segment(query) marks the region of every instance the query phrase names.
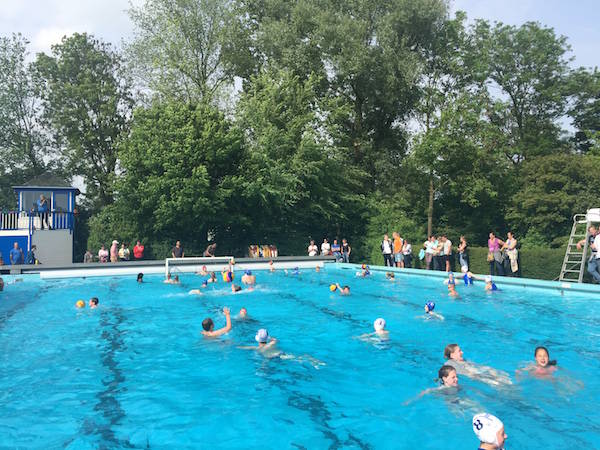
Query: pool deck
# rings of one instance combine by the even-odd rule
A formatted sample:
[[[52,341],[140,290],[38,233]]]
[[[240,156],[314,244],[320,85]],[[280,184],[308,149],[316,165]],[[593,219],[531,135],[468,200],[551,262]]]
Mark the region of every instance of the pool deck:
[[[145,274],[159,274],[165,272],[165,260],[144,260],[110,263],[77,263],[51,266],[45,265],[8,265],[0,266],[0,275],[39,274],[40,278],[47,279],[105,276],[125,276],[137,274],[141,272]],[[247,269],[256,270],[264,270],[269,269],[269,261],[272,260],[276,269],[292,269],[296,267],[303,269],[322,267],[326,264],[332,264],[344,270],[361,271],[361,264],[352,264],[336,263],[333,257],[286,256],[274,258],[236,258],[235,270],[242,271]],[[574,283],[513,277],[493,276],[494,281],[499,287],[508,286],[523,288],[549,289],[563,292],[574,292],[590,294],[600,294],[600,285],[581,283]],[[209,258],[199,258],[194,261],[176,261],[171,270],[172,273],[195,273],[205,264],[208,271],[220,272],[229,262],[230,256]],[[447,272],[418,269],[410,269],[380,266],[370,266],[371,272],[393,272],[399,276],[418,276],[442,280],[447,278]],[[454,272],[458,284],[462,284],[462,273]],[[479,278],[484,278],[487,274],[474,274]]]

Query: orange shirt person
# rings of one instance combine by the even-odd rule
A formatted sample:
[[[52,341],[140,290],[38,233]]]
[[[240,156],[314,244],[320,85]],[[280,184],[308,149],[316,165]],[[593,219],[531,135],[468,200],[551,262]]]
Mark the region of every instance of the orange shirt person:
[[[397,232],[393,232],[393,249],[394,259],[396,267],[403,267],[403,255],[402,251],[403,245],[403,240]]]

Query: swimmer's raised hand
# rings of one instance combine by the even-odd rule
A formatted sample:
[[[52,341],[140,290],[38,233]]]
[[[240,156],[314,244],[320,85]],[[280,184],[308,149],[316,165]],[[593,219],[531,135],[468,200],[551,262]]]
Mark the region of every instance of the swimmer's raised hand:
[[[223,310],[223,312],[225,316],[229,316],[230,314],[230,309],[228,307],[224,307]]]

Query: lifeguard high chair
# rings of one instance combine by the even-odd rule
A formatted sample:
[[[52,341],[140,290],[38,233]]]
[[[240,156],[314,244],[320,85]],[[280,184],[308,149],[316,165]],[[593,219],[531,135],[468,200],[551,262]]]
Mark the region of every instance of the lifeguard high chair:
[[[589,226],[595,223],[600,223],[600,208],[594,208],[588,210],[586,214],[578,214],[574,215],[572,228],[568,243],[559,278],[559,281],[582,283],[586,266],[587,256],[589,248],[587,236]],[[577,243],[582,240],[586,240],[581,249],[577,249]]]

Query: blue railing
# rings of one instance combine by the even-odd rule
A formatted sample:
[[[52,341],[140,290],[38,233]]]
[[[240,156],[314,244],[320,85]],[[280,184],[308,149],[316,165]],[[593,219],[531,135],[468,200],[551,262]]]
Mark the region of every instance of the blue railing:
[[[40,229],[42,224],[40,215],[36,212],[24,211],[0,211],[0,230],[18,230],[22,229],[27,230],[31,233],[35,230]],[[62,230],[68,230],[73,231],[74,225],[74,217],[72,212],[56,211],[52,211],[48,213],[48,222],[53,229]],[[46,227],[45,222],[43,227]]]

